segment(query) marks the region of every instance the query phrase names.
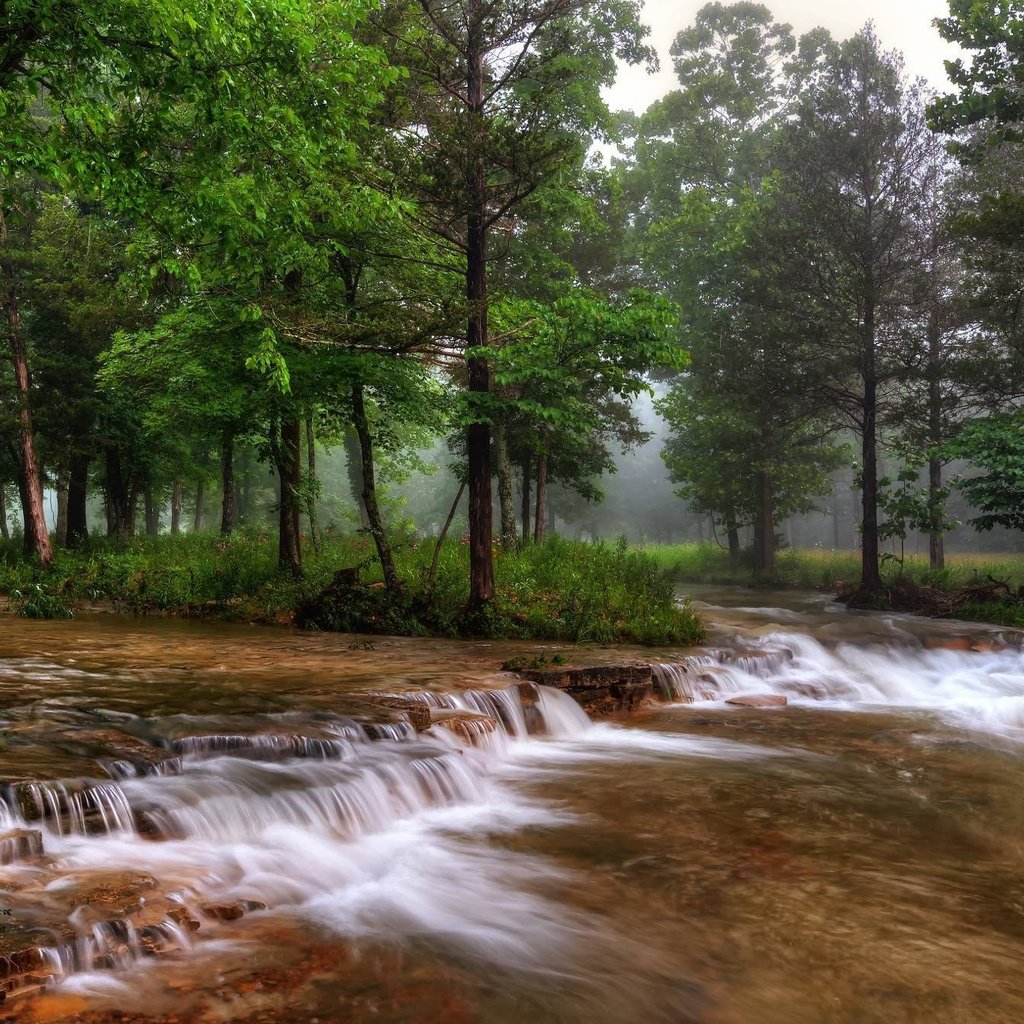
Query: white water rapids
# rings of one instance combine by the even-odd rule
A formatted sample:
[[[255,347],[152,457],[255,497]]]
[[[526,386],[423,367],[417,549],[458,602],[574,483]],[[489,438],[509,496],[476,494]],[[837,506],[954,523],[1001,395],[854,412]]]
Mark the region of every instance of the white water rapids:
[[[28,862],[7,866],[5,889],[39,887],[52,892],[91,873],[144,872],[159,880],[160,890],[187,908],[248,903],[258,913],[292,916],[346,937],[400,941],[427,938],[444,948],[515,972],[569,972],[579,938],[601,929],[550,898],[569,879],[564,869],[538,857],[502,851],[494,839],[527,828],[555,828],[572,819],[568,812],[526,796],[514,784],[575,763],[672,757],[739,759],[772,755],[775,751],[720,739],[698,738],[592,723],[571,697],[541,686],[531,731],[516,687],[502,689],[404,695],[434,707],[485,715],[499,727],[467,737],[436,723],[422,737],[403,723],[355,725],[349,718],[316,723],[334,737],[230,732],[166,740],[175,757],[149,774],[139,774],[119,762],[107,766],[113,782],[77,780],[12,786],[0,804],[6,828],[42,828],[47,867]],[[77,940],[42,948],[47,970],[71,991],[96,995],[113,991],[109,968],[125,968],[144,951],[132,925],[81,920]],[[165,918],[149,935],[157,947],[189,949],[217,928],[206,923],[195,939],[172,918]],[[164,721],[180,731],[189,720],[180,714]]]
[[[171,949],[173,959],[214,965],[225,949],[243,946],[250,919],[291,923],[335,938],[430,950],[491,978],[535,979],[549,987],[583,983],[599,1013],[549,1019],[626,1021],[637,995],[624,982],[650,960],[650,937],[642,928],[618,934],[595,900],[568,897],[613,876],[624,886],[649,874],[666,879],[665,906],[691,883],[697,896],[675,913],[683,920],[753,878],[736,903],[748,914],[763,891],[760,872],[814,901],[831,860],[817,852],[806,875],[785,875],[799,859],[779,840],[798,812],[772,802],[805,791],[809,818],[838,829],[828,803],[847,781],[827,742],[808,744],[798,730],[759,733],[765,715],[798,717],[808,708],[830,712],[912,711],[912,731],[922,715],[1018,749],[1024,741],[1024,658],[1018,648],[929,649],[909,636],[885,643],[820,642],[786,620],[783,630],[759,633],[655,669],[655,683],[670,704],[628,724],[593,723],[566,693],[541,687],[532,703],[517,688],[396,690],[392,707],[427,709],[434,724],[419,733],[410,721],[370,721],[335,713],[329,678],[308,711],[300,692],[286,710],[234,712],[230,697],[199,714],[180,714],[184,701],[148,717],[106,695],[102,723],[159,748],[164,759],[150,764],[120,756],[86,769],[96,776],[14,783],[0,791],[0,830],[42,830],[43,856],[0,848],[0,891],[19,916],[41,928],[55,907],[75,906],[41,946],[47,980],[110,1010],[133,1005],[141,975],[167,962],[144,954]],[[141,921],[95,911],[65,894],[117,873],[155,879],[151,897],[163,917]],[[64,715],[86,683],[55,661],[47,666],[37,718]],[[733,695],[784,695],[792,707],[735,718],[724,702]],[[736,828],[713,847],[711,825],[690,824],[701,809]],[[246,919],[231,928],[203,913],[210,907],[244,906]],[[605,828],[591,850],[591,829],[602,817],[621,820],[625,839]],[[912,804],[892,812],[902,829],[914,809],[934,807],[914,792]],[[697,709],[718,730],[744,742],[696,729]],[[565,847],[527,839],[572,833]],[[690,1005],[688,992],[666,996],[670,1009]],[[859,835],[878,812],[875,802],[855,826]],[[21,688],[33,679],[31,667],[9,676]],[[847,872],[851,839],[833,858]],[[855,808],[867,775],[849,783]],[[174,908],[203,923],[194,933]]]
[[[748,642],[737,653],[698,658],[677,664],[656,665],[655,676],[666,695],[680,702],[723,701],[740,695],[773,694],[785,697],[789,703],[847,709],[914,709],[934,712],[959,728],[984,732],[1024,743],[1024,655],[1019,648],[980,650],[927,649],[917,644],[863,644],[841,643],[829,648],[807,635],[779,632]]]

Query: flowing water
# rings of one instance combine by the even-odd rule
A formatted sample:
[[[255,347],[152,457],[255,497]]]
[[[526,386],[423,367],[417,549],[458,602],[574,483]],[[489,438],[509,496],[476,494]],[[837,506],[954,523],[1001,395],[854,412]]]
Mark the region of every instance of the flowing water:
[[[516,645],[390,640],[103,618],[49,624],[0,619],[0,974],[9,992],[0,1021],[99,1022],[547,1022],[705,1024],[1010,1024],[1024,1018],[1024,662],[1016,638],[983,628],[846,612],[818,597],[704,590],[693,595],[713,627],[706,651],[647,653],[662,702],[593,723],[564,692],[522,685],[497,667]],[[636,650],[576,652],[587,663],[641,656]],[[727,702],[752,697],[787,705],[750,709]]]

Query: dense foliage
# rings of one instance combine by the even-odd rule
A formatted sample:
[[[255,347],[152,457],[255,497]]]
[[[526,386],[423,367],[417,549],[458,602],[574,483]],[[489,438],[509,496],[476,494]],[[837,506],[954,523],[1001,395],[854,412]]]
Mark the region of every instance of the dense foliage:
[[[951,477],[979,529],[1022,530],[1020,511],[1024,167],[1018,99],[1024,15],[1017,4],[953,1],[937,29],[969,54],[951,67],[954,92],[930,100],[868,27],[842,41],[819,29],[799,37],[759,2],[706,3],[670,49],[678,85],[644,112],[617,117],[602,98],[620,63],[653,63],[638,0],[455,0],[453,4],[288,0],[9,3],[0,4],[0,285],[6,365],[0,376],[0,534],[82,598],[89,586],[121,600],[133,584],[101,582],[145,535],[219,532],[230,553],[236,531],[276,537],[277,586],[295,604],[326,586],[326,565],[351,570],[355,550],[330,540],[355,526],[384,590],[353,590],[331,616],[336,627],[382,618],[395,628],[527,632],[614,637],[628,572],[641,581],[650,635],[672,634],[669,594],[624,552],[546,547],[545,535],[570,518],[591,536],[606,476],[650,439],[638,402],[652,393],[668,431],[661,457],[682,501],[665,515],[698,523],[765,582],[783,576],[781,527],[795,517],[837,503],[849,478],[858,492],[860,587],[867,601],[883,587],[884,544],[902,553],[908,534],[928,535],[931,570],[942,572]],[[207,583],[183,599],[178,583],[202,577],[209,540],[154,547],[139,602],[178,607],[252,594],[232,553],[223,593]],[[547,601],[546,558],[580,580],[581,603]],[[430,494],[416,525],[404,522],[394,487],[415,477]],[[531,573],[531,610],[510,613],[513,565]],[[31,599],[36,568],[8,569],[7,588]],[[260,587],[270,578],[268,541],[249,546],[258,562]],[[449,536],[454,528],[467,545],[441,544],[435,560],[423,535]],[[424,452],[450,467],[432,488]]]

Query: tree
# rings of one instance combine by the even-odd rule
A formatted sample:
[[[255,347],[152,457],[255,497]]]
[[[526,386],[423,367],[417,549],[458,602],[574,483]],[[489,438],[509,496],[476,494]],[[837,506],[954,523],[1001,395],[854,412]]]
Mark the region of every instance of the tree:
[[[842,44],[816,87],[805,92],[780,152],[783,168],[792,182],[787,214],[805,230],[808,244],[793,267],[792,287],[810,298],[805,315],[826,327],[818,357],[828,368],[827,392],[839,413],[861,440],[862,520],[861,596],[870,601],[881,588],[878,527],[878,456],[880,424],[890,410],[899,383],[907,377],[923,343],[914,327],[915,285],[922,258],[921,239],[916,229],[921,180],[930,152],[919,89],[906,83],[899,58],[883,52],[869,27]]]
[[[466,324],[465,349],[468,394],[467,443],[470,543],[470,612],[478,612],[493,602],[494,586],[491,540],[491,389],[488,268],[496,256],[489,246],[496,227],[510,224],[519,205],[562,168],[571,165],[608,124],[608,113],[599,91],[614,78],[616,57],[632,62],[651,58],[643,44],[636,0],[530,0],[524,4],[500,0],[456,0],[452,3],[393,1],[385,4],[375,24],[389,40],[395,62],[410,70],[411,98],[396,120],[412,152],[408,173],[416,184],[423,223],[455,251],[465,267]]]
[[[354,42],[352,30],[365,11],[358,3],[317,0],[248,0],[227,6],[214,0],[169,0],[111,5],[102,0],[37,2],[0,6],[4,45],[0,66],[0,264],[9,348],[17,382],[23,477],[39,557],[50,562],[31,415],[29,372],[21,330],[17,282],[6,244],[14,183],[27,176],[101,194],[112,212],[133,214],[168,242],[166,270],[182,271],[182,246],[193,245],[192,256],[216,240],[216,257],[205,262],[232,279],[264,279],[270,260],[279,278],[291,269],[297,253],[284,257],[283,228],[303,224],[312,174],[326,163],[352,159],[349,131],[379,99],[384,76],[379,51]],[[194,283],[201,271],[194,258],[189,268]]]
[[[958,486],[972,506],[981,512],[970,522],[979,531],[990,530],[997,525],[1019,531],[1024,529],[1024,415],[1017,413],[1009,416],[995,416],[970,422],[950,448],[951,454],[968,461],[984,472],[977,475],[959,479]]]
[[[687,359],[675,336],[675,311],[669,302],[636,289],[620,299],[572,288],[566,296],[548,303],[531,300],[507,300],[495,310],[501,341],[493,350],[494,378],[504,397],[492,415],[521,437],[520,460],[528,454],[536,469],[535,542],[544,539],[548,482],[557,476],[581,493],[596,495],[590,479],[611,466],[607,445],[616,440],[626,448],[645,439],[627,402],[649,389],[646,374],[655,368],[679,370]]]
[[[807,84],[829,43],[821,32],[796,40],[788,26],[777,24],[763,4],[707,4],[698,13],[694,25],[677,36],[672,49],[680,88],[656,103],[638,120],[628,181],[637,211],[639,260],[645,280],[668,295],[682,308],[682,340],[692,353],[691,366],[658,405],[672,431],[665,448],[666,463],[686,498],[722,519],[734,556],[739,549],[738,526],[755,525],[755,572],[764,579],[774,575],[775,519],[783,512],[809,507],[809,495],[820,493],[835,455],[822,414],[816,324],[792,304],[784,254],[803,245],[803,234],[783,208],[787,184],[775,172],[779,136],[800,89]],[[794,485],[808,488],[797,496]]]

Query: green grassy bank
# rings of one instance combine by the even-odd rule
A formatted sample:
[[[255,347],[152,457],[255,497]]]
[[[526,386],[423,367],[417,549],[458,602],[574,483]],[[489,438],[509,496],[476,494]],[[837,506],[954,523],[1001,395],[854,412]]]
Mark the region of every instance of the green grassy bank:
[[[294,623],[361,632],[456,636],[468,634],[506,638],[688,646],[704,638],[703,625],[688,607],[679,607],[674,600],[674,578],[654,557],[621,544],[591,544],[557,539],[516,552],[495,551],[497,600],[492,615],[469,626],[461,614],[468,595],[468,547],[454,540],[443,546],[433,587],[426,586],[434,545],[431,539],[404,542],[394,552],[405,590],[399,599],[385,593],[370,540],[360,535],[325,538],[318,553],[307,547],[304,574],[300,580],[278,570],[276,538],[247,532],[225,540],[208,534],[136,538],[121,548],[100,540],[84,551],[58,551],[50,572],[25,559],[14,543],[0,547],[0,591],[21,614],[54,617],[68,611],[101,604],[134,614],[155,612],[243,621]],[[361,584],[344,591],[340,600],[318,604],[317,599],[342,568],[358,568]]]
[[[900,576],[918,586],[952,594],[979,585],[991,579],[1003,581],[1018,590],[1024,585],[1024,556],[950,555],[944,569],[937,572],[930,570],[927,557],[907,556],[902,567],[891,561],[883,566],[883,575],[891,584]],[[860,578],[860,557],[858,551],[785,550],[777,555],[775,585],[782,588],[809,589],[837,592],[856,585]],[[641,549],[661,568],[672,573],[681,581],[720,584],[750,585],[752,581],[749,566],[732,564],[727,551],[714,545],[681,544],[677,545],[648,545]],[[965,602],[956,609],[956,617],[1024,628],[1024,602],[1018,597],[1008,596],[997,600]]]

